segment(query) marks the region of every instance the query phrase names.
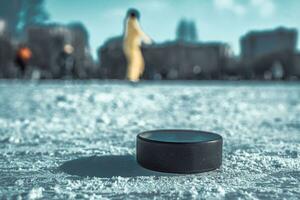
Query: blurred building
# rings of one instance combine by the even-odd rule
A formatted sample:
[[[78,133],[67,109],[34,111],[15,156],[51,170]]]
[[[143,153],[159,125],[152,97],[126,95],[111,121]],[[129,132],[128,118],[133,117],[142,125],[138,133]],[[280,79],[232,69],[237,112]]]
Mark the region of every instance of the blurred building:
[[[227,64],[228,59],[231,55],[229,46],[223,43],[188,43],[176,41],[166,43],[143,46],[142,48],[146,66],[143,79],[187,79],[220,79],[222,74],[223,69]],[[101,65],[101,71],[103,75],[103,78],[116,79],[124,79],[126,72],[126,60],[122,48],[122,37],[116,37],[109,40],[99,49],[98,54]]]
[[[295,54],[294,59],[294,64],[295,68],[294,75],[298,78],[296,79],[300,79],[300,53],[296,53],[298,54]]]
[[[230,56],[230,50],[229,46],[223,43],[185,43],[175,41],[177,42],[172,42],[155,45],[148,46],[144,48],[144,53],[146,65],[145,78],[148,79],[221,79],[222,72],[226,65],[227,61]]]
[[[13,42],[7,33],[5,21],[0,19],[0,78],[16,78],[18,74],[18,70],[14,65],[15,48],[14,47]]]
[[[123,41],[122,35],[108,39],[98,50],[98,56],[100,63],[100,70],[101,78],[110,79],[125,79],[127,67],[126,60],[122,47]]]
[[[41,72],[41,78],[87,78],[94,69],[93,61],[90,52],[88,42],[88,34],[83,25],[79,24],[62,25],[55,24],[45,25],[33,26],[28,29],[26,42],[32,51],[33,55],[30,65],[36,68]]]
[[[245,71],[249,79],[287,79],[292,76],[296,75],[297,67],[294,62],[294,56],[296,55],[297,35],[297,30],[280,27],[276,29],[272,30],[260,31],[252,31],[243,36],[240,41],[241,49],[241,57]]]

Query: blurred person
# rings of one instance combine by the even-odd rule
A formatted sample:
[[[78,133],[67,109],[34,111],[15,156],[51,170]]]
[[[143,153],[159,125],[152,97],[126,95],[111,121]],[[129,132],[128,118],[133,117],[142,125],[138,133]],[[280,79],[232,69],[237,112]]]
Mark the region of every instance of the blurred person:
[[[32,56],[32,52],[31,51],[26,45],[23,44],[18,48],[15,60],[16,65],[18,66],[21,71],[22,75],[24,75],[26,71],[27,67],[28,64]]]
[[[127,13],[126,20],[125,29],[125,33],[124,37],[123,46],[124,53],[126,57],[127,63],[127,79],[131,81],[135,82],[139,81],[141,75],[143,74],[145,65],[141,49],[141,41],[145,42],[147,44],[151,44],[152,40],[143,32],[139,24],[139,16],[140,16],[139,12],[135,9],[129,9]]]
[[[75,74],[75,61],[73,56],[74,48],[71,44],[65,44],[61,53],[59,54],[57,62],[60,68],[61,74],[64,77],[73,77]]]

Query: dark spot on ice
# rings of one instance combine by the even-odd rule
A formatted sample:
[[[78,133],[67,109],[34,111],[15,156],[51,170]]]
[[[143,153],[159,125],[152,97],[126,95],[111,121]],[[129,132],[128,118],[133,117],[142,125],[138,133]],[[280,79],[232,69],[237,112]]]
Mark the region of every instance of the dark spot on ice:
[[[262,121],[261,124],[262,127],[266,127],[270,128],[274,127],[275,124],[273,124],[267,121]]]
[[[275,120],[273,121],[277,122],[281,122],[283,120],[281,118],[277,117],[273,119]]]
[[[277,160],[275,160],[272,162],[272,166],[277,169],[282,167],[282,164]]]
[[[291,157],[292,158],[298,158],[298,152],[293,150],[286,150],[285,152],[287,156]]]
[[[108,156],[103,156],[99,157],[99,156],[86,157],[68,161],[62,164],[59,168],[64,172],[71,175],[76,175],[84,177],[92,177],[109,178],[117,176],[126,177],[149,176],[171,176],[176,174],[172,174],[152,171],[144,168],[139,165],[136,161],[134,157],[130,155],[112,155]]]
[[[185,101],[190,100],[190,96],[188,95],[181,95],[180,98]]]
[[[95,97],[93,95],[89,95],[88,100],[90,103],[95,103]]]
[[[154,94],[150,94],[146,96],[148,97],[147,98],[150,100],[154,100],[155,98]]]
[[[292,122],[294,123],[289,123],[288,122],[287,127],[292,128],[298,130],[300,130],[300,122]]]
[[[56,96],[56,101],[59,102],[66,102],[67,100],[66,96],[64,95],[60,95]]]
[[[281,171],[273,173],[272,173],[269,175],[271,176],[266,178],[275,177],[280,179],[284,179],[282,181],[286,180],[288,176],[289,177],[292,177],[297,180],[300,181],[300,171]]]

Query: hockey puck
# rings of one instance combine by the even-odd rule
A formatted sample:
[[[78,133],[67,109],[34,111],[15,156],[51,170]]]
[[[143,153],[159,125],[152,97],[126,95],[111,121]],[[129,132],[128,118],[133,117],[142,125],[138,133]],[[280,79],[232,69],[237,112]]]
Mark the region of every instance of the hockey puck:
[[[208,171],[216,169],[220,167],[222,163],[222,145],[223,141],[221,136],[217,134],[208,132],[191,130],[155,130],[141,133],[137,135],[136,151],[137,161],[142,167],[156,171],[172,173],[195,173]]]

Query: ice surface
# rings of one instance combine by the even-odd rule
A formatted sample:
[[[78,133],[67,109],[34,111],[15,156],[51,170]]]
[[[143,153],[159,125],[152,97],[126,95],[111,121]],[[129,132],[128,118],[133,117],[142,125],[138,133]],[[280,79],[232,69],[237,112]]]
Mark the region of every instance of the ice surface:
[[[157,84],[149,82],[134,85],[116,82],[69,82],[61,83],[50,82],[38,83],[1,81],[0,89],[0,198],[27,199],[65,199],[69,198],[88,199],[126,198],[139,199],[169,198],[244,199],[300,199],[300,85],[293,83],[262,84],[258,83],[184,83],[180,82]],[[152,172],[139,167],[134,160],[136,133],[154,129],[177,129],[197,129],[215,132],[221,134],[224,140],[223,167],[215,171],[200,174],[174,175]]]

